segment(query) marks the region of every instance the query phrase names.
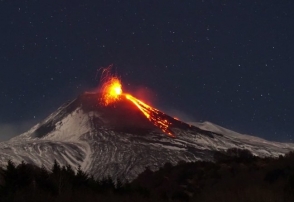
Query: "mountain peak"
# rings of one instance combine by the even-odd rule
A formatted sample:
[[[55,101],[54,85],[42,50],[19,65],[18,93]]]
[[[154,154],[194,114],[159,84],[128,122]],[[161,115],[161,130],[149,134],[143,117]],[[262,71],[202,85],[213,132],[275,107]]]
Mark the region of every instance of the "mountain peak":
[[[104,105],[100,103],[101,94],[85,92],[72,101],[66,103],[45,119],[27,132],[6,142],[0,143],[0,164],[4,165],[10,158],[17,163],[23,161],[50,168],[55,160],[62,165],[68,164],[74,167],[81,165],[83,170],[100,178],[109,175],[115,177],[125,178],[130,180],[134,178],[147,167],[156,170],[167,162],[174,164],[180,161],[195,161],[200,160],[213,161],[215,151],[224,151],[230,148],[246,149],[258,156],[268,156],[277,157],[294,149],[294,145],[267,141],[262,139],[236,133],[211,123],[198,123],[188,124],[178,120],[148,105],[141,104],[139,100],[134,102],[125,96],[110,104]],[[169,135],[155,122],[166,121],[169,130],[174,136]],[[144,115],[145,111],[149,116]]]
[[[26,133],[22,135],[28,138],[53,138],[53,134],[58,140],[75,136],[78,130],[80,135],[90,131],[96,131],[102,129],[112,130],[118,132],[129,133],[139,135],[143,135],[152,132],[162,134],[161,129],[150,122],[136,106],[131,101],[124,97],[116,102],[106,106],[100,104],[99,101],[101,97],[101,93],[89,92],[85,92],[77,97],[76,99],[61,106],[57,111],[53,113]],[[167,120],[170,124],[171,130],[175,130],[182,129],[201,132],[212,137],[211,132],[206,131],[173,118],[156,109],[156,114],[152,115],[154,119]]]

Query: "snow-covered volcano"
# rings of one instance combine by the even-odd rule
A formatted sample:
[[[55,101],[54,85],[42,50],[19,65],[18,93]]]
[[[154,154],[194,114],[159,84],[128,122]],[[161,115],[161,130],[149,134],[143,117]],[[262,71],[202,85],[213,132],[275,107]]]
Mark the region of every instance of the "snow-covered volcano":
[[[76,99],[60,107],[57,111],[25,133],[5,142],[0,143],[0,164],[4,165],[10,159],[17,163],[23,161],[50,168],[56,159],[62,166],[68,164],[74,167],[81,165],[83,170],[99,178],[109,175],[115,178],[127,179],[132,180],[147,167],[156,170],[167,162],[175,164],[180,161],[192,161],[203,160],[212,161],[214,152],[225,150],[235,147],[250,150],[254,155],[278,157],[294,149],[294,144],[271,142],[255,137],[239,134],[208,122],[188,124],[175,119],[159,111],[156,115],[171,123],[170,128],[175,135],[175,138],[168,136],[159,128],[152,124],[132,102],[126,99],[122,99],[111,106],[101,106],[98,101],[100,94],[94,93],[84,93]]]

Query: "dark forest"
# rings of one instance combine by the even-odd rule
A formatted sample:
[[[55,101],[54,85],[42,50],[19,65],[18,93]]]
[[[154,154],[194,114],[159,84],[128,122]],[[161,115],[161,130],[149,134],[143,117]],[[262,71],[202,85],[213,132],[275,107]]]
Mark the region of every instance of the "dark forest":
[[[23,162],[16,166],[12,161],[8,161],[8,165],[0,170],[0,201],[41,201],[46,202],[73,201],[81,201],[85,202],[90,201],[173,201],[234,202],[232,201],[245,202],[255,201],[264,202],[271,201],[275,202],[288,201],[294,201],[294,151],[278,158],[262,158],[254,156],[248,150],[230,149],[225,152],[215,152],[215,162],[207,162],[201,161],[188,163],[180,162],[176,165],[168,163],[158,170],[153,172],[148,168],[134,180],[130,182],[118,179],[114,180],[109,177],[102,179],[96,179],[84,172],[79,167],[76,171],[70,166],[61,166],[55,161],[50,170],[32,165]]]

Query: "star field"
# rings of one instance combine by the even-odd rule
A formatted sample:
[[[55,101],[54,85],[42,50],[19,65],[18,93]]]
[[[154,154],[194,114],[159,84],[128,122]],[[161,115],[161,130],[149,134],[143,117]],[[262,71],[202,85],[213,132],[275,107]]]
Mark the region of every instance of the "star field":
[[[65,102],[74,98],[85,91],[93,90],[98,86],[97,69],[113,64],[116,72],[122,79],[124,90],[136,95],[167,113],[187,121],[208,121],[236,131],[272,140],[291,142],[293,133],[294,73],[294,40],[293,11],[294,3],[290,1],[219,1],[209,0],[181,2],[177,1],[63,1],[58,3],[51,1],[0,1],[0,103],[0,139],[5,140],[28,129],[54,111]]]

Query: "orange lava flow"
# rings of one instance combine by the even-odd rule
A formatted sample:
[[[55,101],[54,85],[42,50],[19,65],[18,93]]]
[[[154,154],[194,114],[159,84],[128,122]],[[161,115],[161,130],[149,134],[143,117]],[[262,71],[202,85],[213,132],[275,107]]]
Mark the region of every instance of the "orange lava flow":
[[[151,122],[156,126],[160,128],[164,133],[171,137],[175,137],[175,136],[169,128],[169,127],[171,124],[168,120],[161,118],[161,116],[159,114],[159,110],[156,109],[146,104],[145,103],[129,94],[124,94],[126,98],[127,99],[134,103],[138,108],[148,119]]]
[[[126,99],[131,101],[146,117],[152,124],[158,127],[166,134],[171,137],[175,137],[174,133],[168,128],[171,124],[168,120],[164,119],[160,115],[160,111],[150,106],[138,99],[129,94],[127,94],[123,93],[122,89],[122,85],[120,79],[116,77],[111,76],[110,71],[111,66],[110,68],[103,69],[102,75],[102,79],[101,80],[103,83],[101,88],[102,94],[101,104],[105,105],[106,106],[117,101],[121,99],[121,96],[125,96]]]

